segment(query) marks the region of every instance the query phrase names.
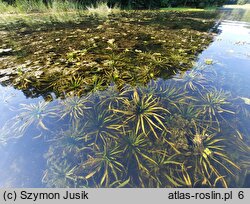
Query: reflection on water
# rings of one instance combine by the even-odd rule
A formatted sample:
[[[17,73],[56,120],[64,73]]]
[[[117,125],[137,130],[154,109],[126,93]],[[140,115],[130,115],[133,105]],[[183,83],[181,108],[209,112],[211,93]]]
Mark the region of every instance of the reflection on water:
[[[250,117],[250,72],[249,68],[250,58],[250,24],[241,22],[223,21],[219,27],[220,33],[212,44],[201,54],[197,63],[191,71],[182,71],[171,78],[167,80],[162,79],[152,80],[146,85],[133,87],[128,85],[118,89],[115,85],[110,85],[105,91],[96,90],[82,97],[70,96],[65,99],[56,99],[51,102],[45,102],[42,98],[32,99],[26,99],[20,92],[8,87],[0,87],[0,94],[1,127],[0,148],[1,158],[0,165],[0,186],[23,187],[170,187],[199,187],[203,186],[222,187],[249,187],[250,183],[245,179],[250,169],[249,125]]]

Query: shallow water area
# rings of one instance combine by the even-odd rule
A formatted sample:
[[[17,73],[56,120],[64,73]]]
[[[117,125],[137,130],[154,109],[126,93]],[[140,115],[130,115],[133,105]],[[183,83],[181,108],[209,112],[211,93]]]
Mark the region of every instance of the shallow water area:
[[[108,49],[115,50],[111,57],[106,53],[89,49],[89,55],[93,56],[98,55],[93,74],[79,69],[77,62],[88,66],[84,56],[88,54],[79,50],[67,51],[46,66],[51,67],[54,62],[59,63],[60,59],[67,56],[66,69],[70,74],[79,73],[88,74],[87,83],[75,75],[68,84],[59,83],[46,91],[41,91],[44,86],[41,81],[36,82],[36,86],[29,87],[30,80],[19,83],[15,81],[14,89],[10,81],[4,82],[0,88],[0,152],[2,156],[0,163],[0,187],[229,187],[250,187],[249,175],[250,165],[250,67],[250,23],[226,20],[221,22],[215,31],[217,33],[210,45],[199,54],[198,59],[185,43],[194,40],[187,37],[183,42],[189,48],[177,46],[175,42],[171,46],[176,46],[171,55],[159,52],[168,50],[167,45],[151,36],[142,36],[139,40],[140,44],[132,38],[128,50],[120,53],[120,44],[116,45],[114,39],[109,36]],[[136,66],[143,67],[139,72],[130,67],[125,73],[119,72],[123,66],[121,56],[126,59],[137,59]],[[112,78],[102,80],[106,72],[97,68],[101,64],[112,73]],[[191,35],[200,35],[197,31],[173,27],[176,36],[179,29]],[[141,27],[151,23],[156,27],[155,22],[146,18]],[[154,67],[154,72],[146,68],[145,61]],[[60,52],[56,49],[52,49],[50,57]],[[96,45],[105,46],[97,38]],[[19,70],[18,77],[27,71]],[[125,62],[132,66],[133,60],[128,60]],[[196,62],[189,69],[192,59]],[[4,63],[4,69],[12,63]],[[62,85],[64,89],[53,88]],[[207,45],[207,37],[202,41]],[[79,35],[83,35],[82,31],[78,29]],[[122,42],[126,37],[120,37]],[[199,43],[203,42],[197,37]],[[171,57],[171,63],[167,61]]]

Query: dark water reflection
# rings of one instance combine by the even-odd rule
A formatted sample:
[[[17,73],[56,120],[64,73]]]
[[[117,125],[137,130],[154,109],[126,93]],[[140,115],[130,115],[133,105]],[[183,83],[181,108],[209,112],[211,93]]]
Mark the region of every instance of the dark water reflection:
[[[216,36],[214,41],[199,57],[197,64],[193,70],[180,73],[168,80],[159,79],[151,82],[146,86],[137,88],[125,87],[121,94],[112,86],[103,92],[97,91],[82,98],[70,97],[65,100],[57,99],[50,103],[44,102],[42,98],[32,99],[25,98],[21,92],[9,87],[0,87],[0,152],[1,156],[0,165],[0,186],[7,187],[70,187],[95,186],[99,187],[108,186],[116,187],[125,182],[127,187],[173,187],[175,183],[180,186],[188,186],[187,182],[182,184],[181,179],[188,175],[194,183],[188,184],[195,187],[206,186],[210,183],[204,180],[201,172],[197,173],[191,165],[188,169],[187,164],[189,152],[197,151],[202,159],[220,151],[209,146],[205,146],[206,141],[214,132],[222,138],[229,141],[225,151],[229,159],[240,165],[241,171],[222,158],[222,163],[236,175],[231,177],[229,172],[219,164],[215,164],[221,171],[221,175],[226,175],[228,185],[232,187],[250,187],[250,182],[240,175],[247,175],[250,169],[250,155],[249,151],[250,139],[250,40],[250,23],[223,20],[219,26],[220,34]],[[134,158],[130,158],[134,163],[121,160],[130,152],[123,140],[131,137],[130,142],[134,142],[133,133],[138,135],[137,145],[141,154]],[[183,165],[170,164],[170,169],[165,168],[151,172],[152,180],[147,176],[147,172],[157,160],[164,157],[177,159],[174,161]],[[130,112],[141,107],[143,103],[151,103],[154,113],[160,115],[148,115],[149,119],[142,120],[133,116]],[[214,107],[216,113],[207,108],[205,101],[210,95],[212,99],[220,98],[226,101],[216,101]],[[101,164],[102,159],[110,156],[113,167],[107,166],[106,160]],[[158,141],[156,137],[165,137],[169,142]],[[214,185],[219,187],[224,185],[223,180]],[[139,136],[145,134],[149,134],[144,141]],[[166,181],[159,182],[154,179],[157,177]],[[169,176],[177,178],[174,182],[169,179]],[[116,137],[121,137],[122,141],[117,142]],[[214,181],[216,174],[209,178]],[[199,147],[195,150],[191,149],[196,145]],[[106,148],[111,150],[105,155]],[[165,172],[168,176],[159,175]],[[163,130],[166,123],[167,131]],[[156,157],[154,152],[160,152]],[[200,156],[192,155],[197,159]],[[200,140],[203,145],[198,145]],[[164,149],[169,149],[163,154]],[[138,159],[142,162],[141,167]],[[209,154],[210,150],[215,152]]]

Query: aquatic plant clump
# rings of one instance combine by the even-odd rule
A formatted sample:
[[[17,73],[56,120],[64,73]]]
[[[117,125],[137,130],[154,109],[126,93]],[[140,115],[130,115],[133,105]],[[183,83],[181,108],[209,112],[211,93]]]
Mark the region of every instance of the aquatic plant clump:
[[[198,119],[203,117],[202,109],[198,106],[196,106],[197,100],[193,100],[193,105],[182,102],[178,103],[174,106],[170,106],[169,111],[163,107],[171,105],[163,89],[161,97],[155,98],[151,95],[145,89],[125,87],[122,92],[115,94],[114,105],[107,102],[97,101],[105,97],[105,93],[98,93],[99,97],[94,93],[95,97],[89,97],[89,100],[95,100],[96,106],[86,111],[86,117],[82,117],[77,124],[81,124],[82,128],[77,130],[74,134],[67,131],[62,132],[64,136],[51,146],[47,156],[48,161],[52,166],[57,160],[57,155],[63,153],[63,160],[69,164],[71,168],[69,168],[71,176],[62,182],[74,181],[70,186],[107,187],[208,187],[229,187],[231,181],[235,180],[240,170],[240,167],[235,159],[231,158],[227,151],[231,143],[229,139],[223,138],[223,133],[218,129],[216,124],[205,122]],[[160,83],[154,82],[156,87],[165,87],[167,91],[170,86],[164,86]],[[72,134],[74,138],[64,139],[68,133]],[[51,183],[45,179],[44,181],[49,187]],[[234,147],[234,151],[241,151],[238,147]],[[187,91],[182,97],[189,97]],[[120,109],[116,109],[116,104],[119,104]],[[148,86],[152,86],[152,81]],[[46,171],[45,178],[48,176]],[[174,89],[178,93],[178,89]]]
[[[150,129],[153,133],[156,138],[158,138],[158,135],[156,131],[157,129],[162,131],[165,127],[163,123],[163,119],[164,119],[163,115],[164,113],[168,113],[170,112],[166,109],[160,106],[157,98],[153,98],[153,96],[151,95],[144,95],[142,92],[142,96],[139,92],[141,90],[138,90],[134,89],[131,101],[126,99],[123,100],[123,104],[124,109],[118,110],[120,109],[114,109],[111,111],[125,115],[124,119],[126,120],[122,123],[135,123],[135,125],[136,135],[139,131],[139,129],[142,129],[143,133],[147,136],[146,129]]]
[[[242,167],[247,165],[245,157],[238,160],[239,156],[232,156],[227,152],[227,148],[232,148],[235,152],[250,151],[244,144],[242,133],[237,129],[234,136],[227,139],[225,136],[226,132],[221,131],[226,127],[232,129],[231,121],[235,119],[226,116],[236,115],[232,110],[232,101],[236,102],[240,99],[233,100],[229,92],[215,88],[202,88],[206,81],[200,80],[201,85],[197,86],[198,92],[194,93],[183,85],[183,80],[164,80],[160,79],[156,81],[152,80],[145,86],[124,86],[121,91],[117,86],[112,85],[106,90],[93,92],[81,97],[69,95],[64,99],[57,99],[53,107],[48,108],[49,102],[38,102],[38,104],[23,104],[19,115],[26,120],[25,126],[20,125],[24,132],[30,125],[39,127],[47,132],[46,140],[50,146],[45,156],[47,164],[42,181],[45,186],[50,187],[208,187],[231,187],[233,182],[237,182],[239,173]],[[57,130],[50,132],[45,122],[48,117],[52,118],[58,125]],[[1,139],[1,144],[5,146],[10,142],[9,132],[5,132]],[[232,143],[234,139],[242,141],[241,145],[232,147]],[[18,127],[18,122],[13,126]],[[20,135],[16,139],[24,136]]]
[[[22,105],[27,112],[21,116],[29,118],[27,125],[40,125],[42,129],[47,128],[44,123],[45,116],[51,116],[62,129],[51,132],[47,138],[49,149],[45,155],[47,163],[47,169],[44,173],[42,182],[48,187],[202,187],[206,186],[215,187],[229,187],[231,181],[235,181],[240,170],[238,162],[227,153],[227,148],[231,147],[231,141],[226,139],[216,124],[201,120],[209,111],[203,112],[205,107],[198,105],[204,98],[193,100],[188,91],[181,94],[179,89],[174,89],[167,81],[164,86],[162,81],[155,81],[142,88],[124,87],[122,92],[112,86],[108,91],[92,93],[85,97],[70,97],[63,100],[57,100],[56,106],[45,111],[48,103],[38,103],[38,105]],[[228,105],[224,92],[213,89],[207,91],[214,94],[220,98],[213,97],[216,101],[220,99],[216,110],[224,110],[224,105]],[[0,138],[4,146],[9,142],[8,137],[4,136]],[[112,98],[106,98],[109,91],[116,93]],[[239,149],[234,145],[234,152],[242,151],[243,145]],[[162,95],[156,91],[154,96],[151,90],[161,90]],[[226,125],[228,123],[222,123],[221,127]],[[176,105],[172,104],[176,99]],[[58,107],[62,112],[57,111]],[[183,92],[186,87],[182,87]],[[169,97],[174,95],[179,97]],[[172,93],[168,94],[169,89]]]
[[[199,105],[197,105],[201,107],[201,114],[203,114],[203,120],[207,120],[211,122],[216,122],[219,128],[219,119],[224,119],[223,114],[235,114],[235,113],[230,106],[229,98],[231,94],[222,90],[218,90],[214,88],[215,89],[209,90],[209,91],[205,93],[201,93],[201,104]]]
[[[199,21],[194,20],[193,24],[185,17],[192,13],[187,13],[144,11],[139,12],[133,11],[123,11],[116,14],[112,13],[106,19],[101,19],[95,16],[83,15],[81,23],[66,25],[54,23],[53,27],[39,24],[32,26],[26,26],[19,29],[11,28],[14,32],[2,34],[1,43],[7,47],[0,48],[5,49],[11,47],[12,52],[7,54],[7,59],[1,62],[0,76],[2,77],[1,84],[5,85],[10,84],[21,90],[28,96],[35,96],[44,95],[49,93],[54,94],[58,97],[63,97],[69,93],[81,96],[93,91],[99,90],[103,90],[114,82],[120,89],[126,84],[134,85],[137,84],[147,84],[151,79],[155,79],[160,76],[164,78],[168,78],[182,70],[186,70],[192,67],[192,61],[196,59],[197,55],[211,42],[212,37],[207,31],[213,26],[214,18],[210,19],[211,16],[215,17],[216,13],[210,14],[205,12]],[[29,42],[31,38],[33,43]]]
[[[33,150],[39,148],[39,155],[32,159],[32,164],[42,157],[43,164],[38,167],[39,187],[81,188],[90,187],[104,188],[113,187],[163,188],[181,187],[243,187],[250,168],[249,159],[250,152],[249,143],[249,95],[231,91],[225,79],[218,82],[220,75],[216,66],[220,63],[207,57],[198,64],[193,63],[197,56],[212,40],[212,35],[205,32],[213,26],[215,13],[201,13],[203,14],[156,11],[123,11],[118,13],[110,13],[103,18],[95,15],[85,15],[80,24],[55,24],[46,28],[40,24],[36,27],[25,27],[10,33],[5,31],[0,40],[2,44],[0,58],[0,83],[23,91],[25,96],[33,98],[42,96],[44,100],[32,99],[31,103],[25,101],[29,99],[14,100],[14,95],[2,94],[0,103],[11,112],[9,116],[4,115],[5,121],[0,120],[4,125],[0,129],[0,151],[15,147],[18,153],[37,142]],[[13,162],[8,169],[19,172],[18,164]],[[31,159],[26,155],[24,160],[28,163]],[[25,178],[21,182],[20,186],[25,186]],[[247,85],[244,89],[249,90]]]
[[[66,117],[69,117],[71,121],[76,121],[83,117],[86,110],[90,108],[87,104],[88,100],[86,98],[82,98],[75,96],[70,96],[65,99],[66,100],[61,100],[60,105],[56,107],[55,113],[62,119]]]

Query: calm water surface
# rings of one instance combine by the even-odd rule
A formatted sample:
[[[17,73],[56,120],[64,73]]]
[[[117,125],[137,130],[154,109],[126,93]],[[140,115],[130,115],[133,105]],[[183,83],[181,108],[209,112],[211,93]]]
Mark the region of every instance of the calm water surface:
[[[94,183],[87,184],[83,181],[73,185],[71,180],[75,180],[75,174],[69,173],[69,178],[62,181],[54,179],[58,176],[61,167],[64,171],[68,167],[64,162],[63,158],[67,158],[69,164],[68,172],[73,169],[75,165],[79,167],[82,161],[77,154],[74,149],[66,150],[70,147],[63,144],[63,137],[68,134],[78,134],[74,129],[78,128],[78,118],[84,125],[80,128],[83,133],[90,132],[89,137],[91,137],[95,134],[93,122],[98,126],[98,117],[91,116],[92,112],[91,107],[96,112],[100,111],[96,104],[105,99],[107,101],[107,96],[111,98],[115,95],[116,91],[111,92],[114,87],[111,86],[107,91],[95,93],[83,99],[89,100],[85,104],[82,110],[86,111],[87,116],[83,116],[79,111],[75,117],[68,115],[61,110],[65,109],[63,100],[56,99],[49,103],[44,103],[42,98],[31,99],[24,96],[22,92],[14,89],[11,87],[0,87],[0,152],[1,156],[0,165],[0,186],[5,187],[38,187],[53,186],[51,182],[58,182],[55,186],[92,186]],[[185,90],[185,94],[196,99],[191,99],[179,106],[185,108],[193,104],[194,108],[204,107],[204,102],[201,96],[205,96],[207,92],[226,93],[226,104],[222,105],[223,110],[218,111],[215,115],[211,111],[204,112],[205,109],[201,109],[200,117],[207,121],[212,120],[211,126],[217,131],[220,125],[220,134],[225,139],[232,140],[231,136],[236,138],[237,141],[243,140],[248,146],[249,151],[250,129],[250,23],[233,21],[222,21],[218,28],[218,34],[208,48],[200,54],[197,64],[194,69],[186,72],[176,74],[172,79],[166,80],[159,79],[151,82],[146,86],[139,89],[148,92],[151,90],[158,91],[152,87],[162,87],[170,85],[178,89]],[[231,160],[240,159],[244,162],[238,165],[242,168],[235,175],[243,174],[247,176],[249,169],[249,152],[244,152],[235,154],[235,150],[229,146],[227,152]],[[233,182],[229,179],[228,186],[250,186],[249,180]],[[36,109],[35,112],[30,109],[30,104],[39,104],[47,108]],[[84,141],[79,139],[73,148],[77,146],[78,149],[84,148]],[[120,124],[125,119],[119,119],[119,113],[117,111],[118,118],[109,123]],[[123,95],[131,100],[132,96],[135,92],[131,91]],[[188,76],[192,76],[194,73],[193,86],[188,83]],[[109,109],[110,102],[105,102],[101,109]],[[111,104],[114,109],[118,109],[115,99]],[[158,93],[159,98],[164,98],[164,93]],[[164,108],[174,110],[174,107],[169,107],[167,104]],[[53,153],[59,161],[54,161]],[[208,127],[200,121],[202,127]],[[157,120],[152,122],[157,125]],[[108,129],[104,135],[108,135]],[[53,114],[55,111],[59,115]],[[172,116],[176,115],[172,111]],[[189,172],[191,178],[193,174]],[[26,122],[30,125],[25,126]],[[236,142],[232,141],[237,146]]]

